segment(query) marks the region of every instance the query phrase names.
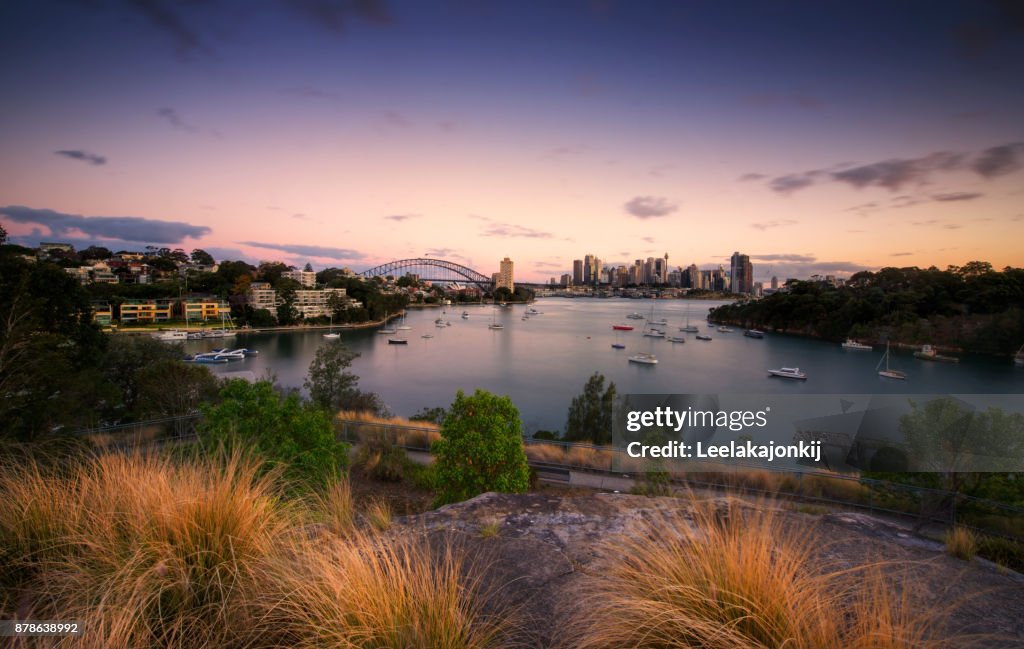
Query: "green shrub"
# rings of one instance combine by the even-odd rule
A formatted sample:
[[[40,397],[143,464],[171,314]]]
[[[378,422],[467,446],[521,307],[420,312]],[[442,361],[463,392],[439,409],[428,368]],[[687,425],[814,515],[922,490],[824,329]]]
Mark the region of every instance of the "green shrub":
[[[315,407],[302,404],[297,393],[280,394],[269,380],[251,383],[238,379],[228,382],[220,392],[221,403],[203,406],[203,420],[199,428],[202,439],[209,448],[239,446],[255,452],[265,459],[269,466],[284,465],[286,477],[308,486],[328,485],[347,468],[348,445],[336,440],[331,422],[327,414]]]
[[[436,457],[435,470],[438,491],[437,504],[461,501],[489,491],[512,492],[526,492],[529,487],[529,470],[521,436],[521,423],[518,410],[508,397],[497,396],[478,388],[473,395],[468,397],[460,390],[442,425],[441,439],[434,443],[432,450]]]

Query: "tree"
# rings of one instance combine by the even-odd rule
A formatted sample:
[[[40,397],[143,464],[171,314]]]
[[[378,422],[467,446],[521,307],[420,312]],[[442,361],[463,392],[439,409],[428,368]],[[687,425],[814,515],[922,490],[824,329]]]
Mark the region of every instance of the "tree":
[[[376,394],[364,392],[358,389],[359,377],[348,370],[352,362],[359,354],[350,350],[340,342],[334,342],[320,347],[309,367],[308,374],[304,382],[304,387],[308,392],[313,403],[325,412],[334,413],[343,410],[381,412],[384,408]]]
[[[521,435],[521,424],[519,412],[509,397],[494,395],[478,388],[469,398],[460,389],[442,424],[441,439],[434,443],[432,451],[436,457],[435,469],[439,492],[437,499],[438,504],[461,501],[488,491],[519,493],[529,489],[530,476]]]
[[[179,364],[183,353],[180,345],[171,344],[149,336],[116,335],[110,338],[107,351],[102,364],[102,369],[108,380],[119,388],[121,396],[119,414],[119,419],[138,417],[146,408],[141,402],[139,385],[140,377],[146,368],[169,361]]]
[[[110,258],[114,255],[108,248],[101,246],[90,246],[78,252],[78,257],[81,261],[96,260],[105,260]]]
[[[210,448],[238,446],[252,450],[264,458],[269,466],[284,465],[286,476],[310,486],[322,486],[334,479],[348,466],[348,445],[336,440],[331,421],[322,410],[302,403],[297,392],[281,395],[272,383],[266,380],[250,383],[240,378],[227,382],[220,392],[220,404],[202,406],[203,419],[199,426],[201,438]]]
[[[307,272],[313,272],[313,268],[311,264],[312,263],[307,262],[304,267],[304,271]]]
[[[602,374],[595,372],[587,381],[582,394],[574,398],[568,412],[565,439],[569,441],[591,441],[596,444],[611,444],[613,409],[617,389],[612,381],[606,390],[604,386],[605,378]]]
[[[200,249],[194,249],[191,253],[191,260],[193,264],[211,266],[215,264],[214,258],[207,251]]]
[[[299,312],[294,306],[297,296],[296,292],[302,288],[301,283],[289,278],[283,278],[278,280],[277,285],[278,294],[283,302],[277,308],[277,319],[279,324],[284,325],[294,324],[299,318]]]
[[[168,417],[196,412],[203,403],[212,402],[217,396],[220,384],[207,367],[186,364],[178,360],[165,359],[147,365],[138,372],[136,383],[139,417]]]
[[[6,244],[7,240],[7,232],[0,223],[0,245]]]

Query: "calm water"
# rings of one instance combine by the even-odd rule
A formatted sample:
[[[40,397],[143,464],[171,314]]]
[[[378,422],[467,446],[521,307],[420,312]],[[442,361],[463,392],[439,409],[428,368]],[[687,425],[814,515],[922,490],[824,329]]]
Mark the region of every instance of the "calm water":
[[[907,353],[893,353],[890,366],[907,372],[907,381],[880,379],[874,370],[884,350],[865,352],[845,351],[837,344],[769,334],[760,340],[743,337],[741,328],[726,334],[707,327],[704,319],[709,308],[720,303],[706,301],[595,299],[541,299],[531,306],[544,313],[522,321],[526,307],[466,306],[470,319],[461,319],[462,307],[442,309],[410,309],[405,323],[413,328],[399,333],[408,338],[409,345],[391,345],[373,329],[342,331],[341,341],[361,355],[352,364],[362,389],[378,392],[394,414],[409,416],[424,407],[448,406],[459,388],[470,392],[477,387],[510,396],[520,410],[527,433],[540,428],[562,430],[570,403],[594,371],[615,382],[620,393],[1024,393],[1024,368],[1015,368],[1011,359],[965,356],[959,365],[919,361]],[[258,349],[261,355],[225,365],[208,366],[216,373],[248,370],[260,375],[270,369],[283,385],[300,387],[317,347],[335,342],[322,338],[323,330],[299,333],[239,334],[235,339],[189,342],[185,348],[191,353],[225,345]],[[667,333],[687,337],[685,345],[641,336],[645,320],[626,320],[626,315],[637,310],[649,318],[654,303],[654,317],[668,319]],[[767,377],[767,368],[799,366],[810,377],[804,382]],[[677,331],[685,324],[688,311],[691,322],[714,338],[709,343]],[[640,351],[655,353],[661,362],[655,366],[628,363],[627,356]],[[634,324],[634,332],[613,332],[611,324]],[[440,316],[451,322],[451,327],[437,328],[433,321]],[[493,318],[505,326],[504,330],[488,329]],[[627,346],[622,351],[610,347],[617,340]]]

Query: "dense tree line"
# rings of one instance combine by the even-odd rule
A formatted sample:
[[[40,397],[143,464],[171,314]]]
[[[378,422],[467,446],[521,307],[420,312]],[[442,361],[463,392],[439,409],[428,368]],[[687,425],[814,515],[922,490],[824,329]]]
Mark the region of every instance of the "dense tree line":
[[[971,351],[1006,354],[1016,351],[1024,341],[1024,269],[1008,267],[996,272],[987,262],[971,262],[961,267],[937,268],[884,268],[876,272],[865,271],[853,275],[841,288],[815,281],[790,281],[784,290],[760,300],[749,300],[719,307],[710,312],[713,320],[749,327],[795,333],[833,340],[842,340],[849,336],[873,342],[890,341],[911,344],[928,343],[958,347]]]

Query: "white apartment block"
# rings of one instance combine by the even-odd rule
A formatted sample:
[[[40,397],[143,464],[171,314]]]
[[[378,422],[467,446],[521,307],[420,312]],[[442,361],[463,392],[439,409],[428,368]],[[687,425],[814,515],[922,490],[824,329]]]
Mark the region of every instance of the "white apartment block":
[[[283,272],[282,276],[293,280],[308,288],[314,288],[316,285],[316,273],[313,271],[296,270]]]

